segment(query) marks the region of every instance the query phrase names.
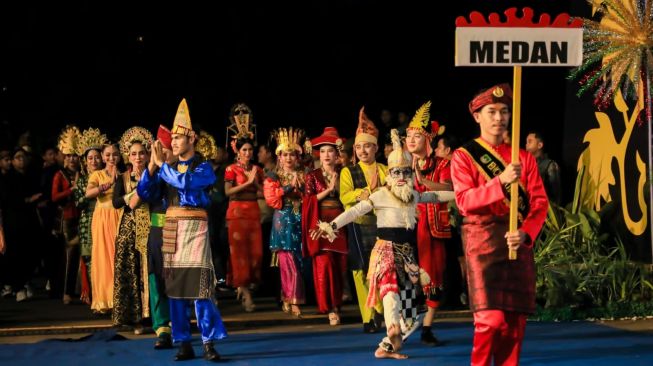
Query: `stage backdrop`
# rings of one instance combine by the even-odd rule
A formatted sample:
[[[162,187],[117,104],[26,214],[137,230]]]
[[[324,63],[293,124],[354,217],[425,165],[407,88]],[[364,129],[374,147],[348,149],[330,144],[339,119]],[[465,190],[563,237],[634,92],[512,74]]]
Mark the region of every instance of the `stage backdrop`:
[[[578,89],[576,82],[569,82],[567,89],[567,98],[563,147],[564,161],[566,165],[575,165],[577,174],[584,170],[580,201],[582,206],[599,211],[603,210],[604,216],[602,223],[604,227],[619,234],[623,240],[633,260],[653,263],[651,232],[651,184],[650,180],[651,154],[651,125],[647,120],[642,103],[636,103],[634,98],[624,99],[621,94],[617,95],[614,102],[603,111],[599,111],[592,103],[593,97],[592,93],[586,93],[581,99],[576,96]],[[573,184],[573,180],[567,179],[565,184]]]

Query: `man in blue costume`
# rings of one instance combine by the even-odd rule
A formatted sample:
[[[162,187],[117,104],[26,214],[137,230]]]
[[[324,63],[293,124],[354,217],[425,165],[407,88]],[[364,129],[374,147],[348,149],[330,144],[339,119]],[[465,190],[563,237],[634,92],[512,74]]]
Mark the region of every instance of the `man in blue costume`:
[[[172,136],[171,146],[174,155],[178,158],[178,162],[171,165],[166,163],[160,141],[153,145],[153,157],[155,165],[159,168],[157,174],[152,176],[146,171],[142,179],[156,180],[156,185],[162,188],[161,193],[166,201],[167,207],[163,229],[163,268],[166,293],[169,299],[173,341],[181,344],[175,360],[187,360],[196,357],[191,345],[190,322],[186,309],[188,300],[194,300],[198,327],[201,332],[205,359],[211,361],[220,361],[220,356],[214,347],[213,341],[227,337],[220,313],[213,300],[216,281],[209,242],[207,213],[206,209],[211,202],[207,191],[215,182],[216,178],[210,163],[202,160],[195,154],[194,145],[196,138],[191,123],[185,98],[180,104],[171,130]]]

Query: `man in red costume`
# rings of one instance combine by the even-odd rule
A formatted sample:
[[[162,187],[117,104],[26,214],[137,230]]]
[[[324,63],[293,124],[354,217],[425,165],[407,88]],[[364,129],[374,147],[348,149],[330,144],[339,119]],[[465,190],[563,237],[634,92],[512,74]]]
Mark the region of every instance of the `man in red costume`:
[[[431,279],[431,286],[424,289],[428,309],[423,322],[421,338],[421,342],[428,345],[436,346],[440,343],[430,330],[438,306],[443,286],[443,275],[445,268],[445,240],[451,238],[448,208],[446,201],[440,203],[418,203],[417,244],[419,265],[427,272]],[[436,191],[452,191],[451,178],[449,160],[434,157],[431,145],[432,138],[438,135],[444,128],[440,128],[437,122],[431,122],[429,111],[432,102],[428,101],[420,107],[406,129],[406,147],[413,157],[413,166],[416,176],[414,187],[417,192]]]
[[[457,204],[463,217],[462,234],[467,267],[470,307],[474,314],[475,329],[471,361],[471,365],[490,365],[494,359],[494,365],[518,365],[527,316],[535,311],[535,271],[533,255],[533,244],[546,218],[548,203],[535,158],[524,150],[519,150],[519,162],[511,162],[511,147],[503,142],[502,136],[509,123],[512,92],[509,84],[501,84],[490,88],[477,95],[469,104],[469,110],[480,127],[480,137],[467,143],[454,152],[451,164],[452,178]],[[518,230],[509,232],[509,185],[518,180],[520,189]],[[517,251],[517,260],[508,260],[509,248]]]

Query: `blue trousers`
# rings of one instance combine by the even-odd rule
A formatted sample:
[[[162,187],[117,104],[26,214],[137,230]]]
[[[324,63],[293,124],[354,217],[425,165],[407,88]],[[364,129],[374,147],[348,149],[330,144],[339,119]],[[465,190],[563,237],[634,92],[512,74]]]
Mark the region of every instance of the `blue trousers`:
[[[200,299],[194,300],[169,298],[170,308],[170,316],[172,324],[172,337],[174,342],[191,342],[190,320],[187,308],[189,301],[194,301],[197,324],[201,334],[203,343],[207,343],[216,340],[222,339],[227,337],[227,333],[222,320],[219,310],[211,299]]]

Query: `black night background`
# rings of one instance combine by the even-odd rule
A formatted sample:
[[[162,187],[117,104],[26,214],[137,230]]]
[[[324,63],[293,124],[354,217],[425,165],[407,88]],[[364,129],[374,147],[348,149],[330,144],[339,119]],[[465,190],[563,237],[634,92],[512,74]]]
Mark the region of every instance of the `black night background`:
[[[504,13],[505,8],[531,6],[537,14],[570,12],[571,2],[558,0],[518,1],[480,0],[453,2],[425,1],[307,1],[295,4],[277,1],[256,3],[248,1],[163,5],[163,1],[153,5],[91,2],[81,6],[60,2],[42,4],[16,3],[2,5],[0,28],[2,55],[0,74],[0,97],[1,145],[12,148],[19,134],[31,128],[36,149],[55,143],[57,134],[65,124],[99,127],[115,140],[129,126],[138,125],[154,130],[160,124],[170,125],[181,97],[187,98],[193,124],[212,133],[221,144],[225,142],[225,130],[229,107],[242,100],[253,109],[261,143],[266,140],[269,128],[292,125],[304,127],[310,135],[320,134],[324,126],[337,126],[343,136],[353,136],[359,108],[365,104],[370,117],[378,123],[381,108],[412,114],[425,100],[433,100],[431,118],[445,124],[451,132],[466,140],[478,131],[467,111],[467,102],[480,89],[499,82],[512,81],[512,68],[454,68],[455,17],[475,11]],[[562,133],[569,68],[523,68],[522,131],[534,128],[550,132],[550,155],[561,159]]]

